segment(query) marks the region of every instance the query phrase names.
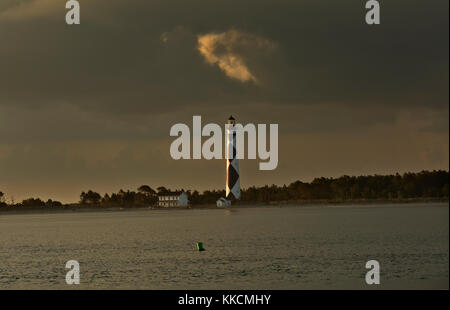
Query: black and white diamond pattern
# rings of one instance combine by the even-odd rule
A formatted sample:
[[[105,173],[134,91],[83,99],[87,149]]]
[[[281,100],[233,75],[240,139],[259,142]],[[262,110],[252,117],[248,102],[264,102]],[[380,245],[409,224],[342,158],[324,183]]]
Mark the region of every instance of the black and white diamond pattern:
[[[227,139],[227,171],[226,194],[226,198],[230,200],[231,199],[240,199],[240,181],[238,164],[238,160],[236,157],[237,153],[236,148],[236,133],[234,130],[234,125],[230,125],[228,128]]]

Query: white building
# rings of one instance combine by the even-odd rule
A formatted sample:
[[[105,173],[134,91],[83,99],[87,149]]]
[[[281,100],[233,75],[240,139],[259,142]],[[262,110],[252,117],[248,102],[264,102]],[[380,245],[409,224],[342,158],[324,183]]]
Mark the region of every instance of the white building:
[[[181,192],[172,192],[164,194],[158,195],[158,206],[161,207],[181,207],[188,206],[189,201],[188,200],[188,195],[183,191]]]
[[[226,199],[222,197],[223,198],[219,198],[216,203],[217,207],[221,208],[223,207],[227,207],[231,206],[231,201]]]

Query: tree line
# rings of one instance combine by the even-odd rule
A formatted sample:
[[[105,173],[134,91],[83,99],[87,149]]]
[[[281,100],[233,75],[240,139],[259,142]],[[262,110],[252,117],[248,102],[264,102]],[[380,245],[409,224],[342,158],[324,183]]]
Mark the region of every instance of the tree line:
[[[345,175],[338,178],[317,178],[310,182],[296,181],[287,185],[279,186],[275,185],[258,187],[254,186],[242,190],[240,203],[262,203],[292,201],[306,201],[325,200],[342,201],[382,199],[387,200],[392,200],[422,198],[449,199],[449,171],[438,170],[440,171],[424,171],[417,173],[410,173],[386,175],[350,176]],[[74,206],[135,207],[156,206],[159,195],[163,195],[171,192],[171,190],[162,186],[154,189],[147,185],[142,185],[136,191],[122,190],[116,193],[102,195],[97,192],[90,190],[81,193],[79,202],[75,204],[63,204],[58,201],[50,200],[44,201],[38,198],[32,198],[26,199],[19,203],[7,203],[4,193],[0,191],[0,207],[44,207],[48,208]],[[225,197],[225,190],[206,190],[201,193],[196,190],[186,190],[191,205],[213,204],[221,197]]]
[[[296,181],[287,185],[279,186],[275,185],[258,187],[254,186],[241,190],[241,203],[262,203],[292,201],[308,201],[327,200],[340,201],[363,200],[393,200],[423,198],[448,199],[449,195],[449,172],[440,170],[438,171],[424,171],[417,173],[410,173],[387,175],[349,176],[345,175],[338,178],[316,178],[311,182]],[[203,204],[214,203],[221,197],[225,196],[225,190],[214,191],[205,191],[201,194],[196,191],[192,192],[190,196],[190,200],[192,204]]]
[[[388,175],[350,176],[345,175],[338,178],[316,178],[310,183],[298,181],[292,183],[286,186],[277,186],[251,187],[243,191],[242,196],[242,201],[257,201],[262,202],[277,201],[300,200],[362,200],[381,199],[388,200],[418,198],[439,198],[444,199],[449,197],[449,171],[423,171],[418,173],[411,173]]]

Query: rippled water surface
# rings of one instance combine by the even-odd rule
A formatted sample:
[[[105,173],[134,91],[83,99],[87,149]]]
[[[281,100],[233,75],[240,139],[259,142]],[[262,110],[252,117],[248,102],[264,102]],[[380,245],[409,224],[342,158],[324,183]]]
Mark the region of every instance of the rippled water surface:
[[[381,288],[434,288],[449,289],[449,209],[447,204],[421,204],[366,206],[255,208],[224,210],[153,210],[40,214],[0,214],[0,289],[74,288],[65,284],[65,261],[79,260],[81,272],[81,284],[75,288],[94,289],[100,288],[151,289],[354,289],[374,288],[365,284],[365,262],[374,258],[381,263]],[[196,252],[196,241],[203,241],[206,252]]]

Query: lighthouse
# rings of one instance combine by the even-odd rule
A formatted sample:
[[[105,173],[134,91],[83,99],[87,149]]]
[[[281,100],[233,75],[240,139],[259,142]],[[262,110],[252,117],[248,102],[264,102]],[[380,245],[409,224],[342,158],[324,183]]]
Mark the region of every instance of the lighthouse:
[[[230,200],[240,199],[240,180],[237,155],[236,146],[237,148],[236,140],[236,136],[235,119],[231,115],[227,122],[226,131],[226,199]]]

